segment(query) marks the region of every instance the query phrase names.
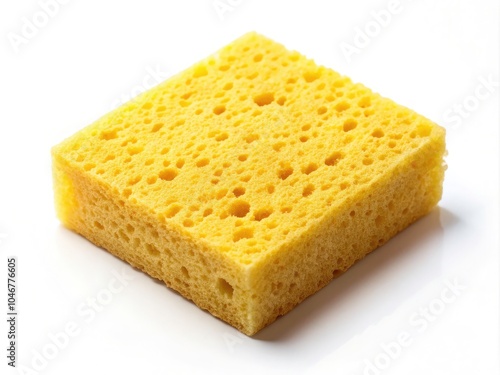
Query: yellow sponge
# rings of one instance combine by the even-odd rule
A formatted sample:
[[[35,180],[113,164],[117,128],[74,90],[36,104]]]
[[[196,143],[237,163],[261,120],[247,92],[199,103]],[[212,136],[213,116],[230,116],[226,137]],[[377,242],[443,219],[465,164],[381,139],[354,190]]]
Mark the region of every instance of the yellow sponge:
[[[63,224],[136,267],[161,280],[201,307],[251,336],[325,285],[360,259],[432,209],[441,197],[443,180],[444,130],[427,119],[312,61],[256,33],[249,33],[200,62],[105,116],[52,149],[57,213]]]

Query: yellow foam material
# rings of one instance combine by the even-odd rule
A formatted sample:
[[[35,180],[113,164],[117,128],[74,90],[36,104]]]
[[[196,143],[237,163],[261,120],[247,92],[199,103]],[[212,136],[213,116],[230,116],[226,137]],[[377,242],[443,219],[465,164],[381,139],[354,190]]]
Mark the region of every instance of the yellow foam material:
[[[110,113],[52,149],[57,213],[63,224],[136,267],[161,280],[198,305],[247,334],[252,335],[291,309],[411,223],[429,212],[440,201],[443,180],[444,130],[427,119],[312,61],[256,33],[245,35],[214,54]]]

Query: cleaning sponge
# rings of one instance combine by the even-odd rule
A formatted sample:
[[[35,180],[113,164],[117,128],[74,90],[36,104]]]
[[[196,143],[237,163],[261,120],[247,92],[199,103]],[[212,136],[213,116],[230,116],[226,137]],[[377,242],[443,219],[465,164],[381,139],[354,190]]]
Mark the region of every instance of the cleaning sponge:
[[[443,180],[444,130],[427,119],[312,61],[256,33],[248,33],[214,54],[110,113],[52,149],[57,214],[64,225],[171,287],[193,302],[247,334],[252,335],[325,285],[360,259],[432,209],[441,197]]]

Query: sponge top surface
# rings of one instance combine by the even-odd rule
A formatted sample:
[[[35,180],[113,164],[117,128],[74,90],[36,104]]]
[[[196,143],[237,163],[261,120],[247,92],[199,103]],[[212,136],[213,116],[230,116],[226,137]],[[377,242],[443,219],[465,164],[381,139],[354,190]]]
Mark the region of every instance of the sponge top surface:
[[[213,55],[178,74],[100,119],[57,147],[67,161],[107,186],[132,204],[143,207],[171,228],[228,254],[238,262],[248,265],[306,231],[333,209],[349,203],[360,190],[442,130],[425,118],[324,67],[256,33],[249,33],[228,45]]]

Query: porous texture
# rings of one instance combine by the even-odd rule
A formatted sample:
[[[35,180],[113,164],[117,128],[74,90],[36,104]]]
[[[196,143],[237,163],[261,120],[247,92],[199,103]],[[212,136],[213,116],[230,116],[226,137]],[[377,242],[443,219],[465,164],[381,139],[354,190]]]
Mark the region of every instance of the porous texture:
[[[63,224],[136,267],[161,280],[201,307],[251,336],[325,285],[332,279],[433,208],[441,197],[443,180],[444,130],[427,119],[312,61],[258,34],[250,33],[233,42],[212,56],[175,76],[107,115],[52,149],[57,213]]]

